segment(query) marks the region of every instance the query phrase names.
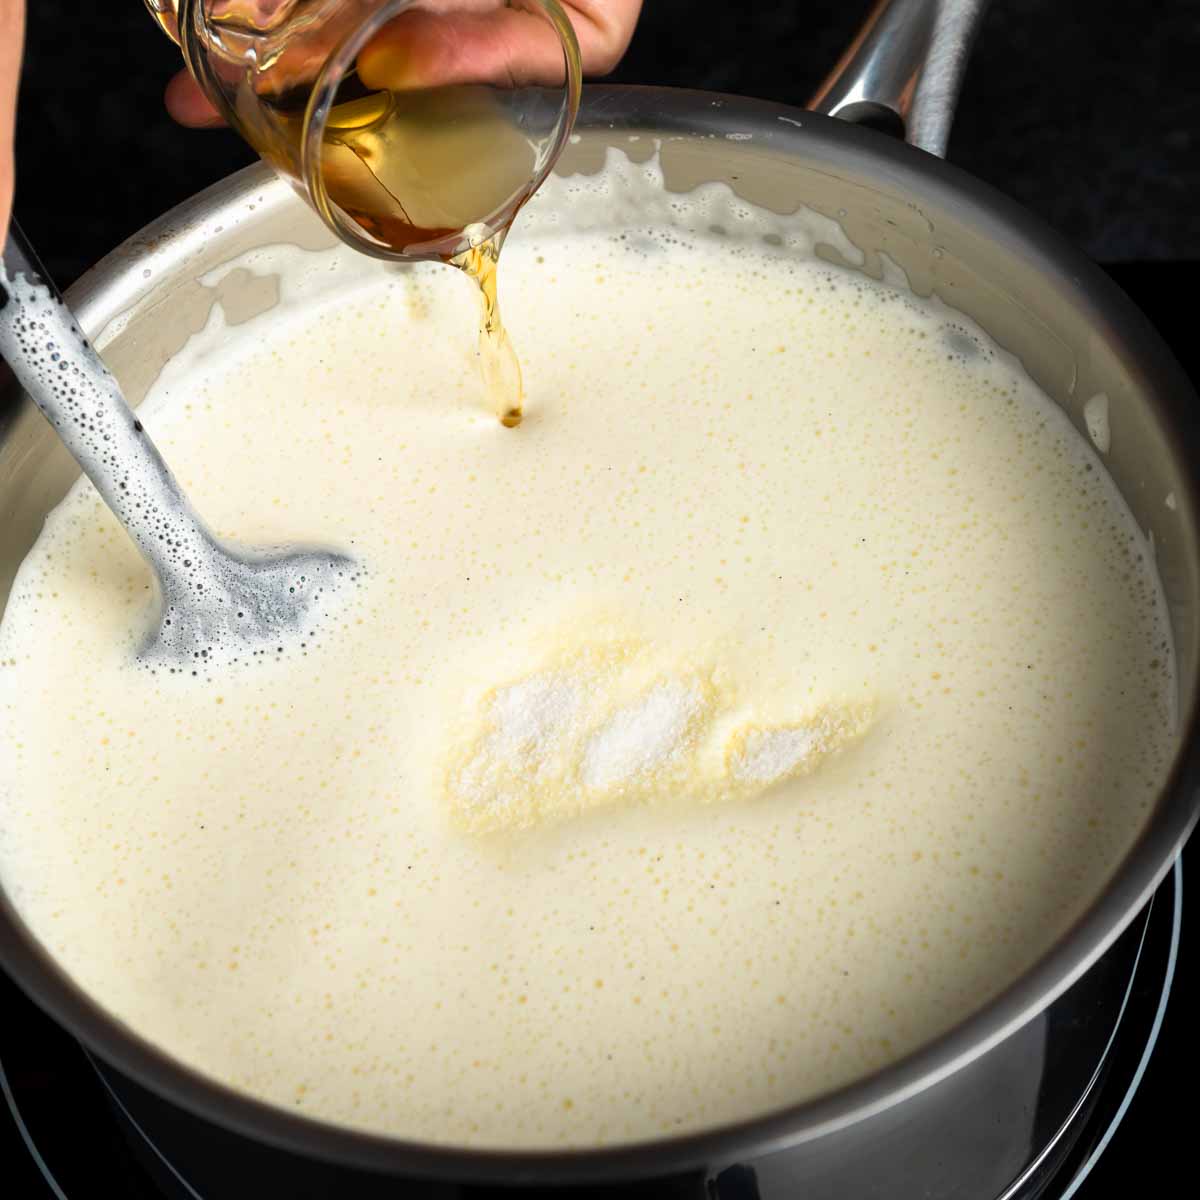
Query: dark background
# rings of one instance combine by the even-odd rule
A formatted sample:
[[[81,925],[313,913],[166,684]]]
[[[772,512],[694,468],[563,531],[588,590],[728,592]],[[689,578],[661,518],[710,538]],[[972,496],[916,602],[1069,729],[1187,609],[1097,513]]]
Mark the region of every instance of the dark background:
[[[1200,0],[993,0],[964,91],[948,157],[1018,199],[1106,265],[1149,313],[1196,379],[1200,381],[1200,354],[1191,311],[1172,298],[1193,273],[1181,260],[1200,260]],[[110,249],[168,208],[252,160],[250,151],[229,132],[193,132],[174,127],[161,107],[162,87],[179,63],[177,51],[155,28],[138,0],[31,0],[18,136],[18,215],[58,281],[65,286]],[[647,0],[642,23],[615,80],[707,88],[803,105],[850,38],[869,5],[868,0],[731,0],[719,5],[696,0]],[[1186,1163],[1194,1122],[1192,1107],[1179,1100],[1192,1089],[1197,1050],[1195,1013],[1200,994],[1200,912],[1194,899],[1186,908],[1180,970],[1162,1038],[1144,1084],[1099,1173],[1080,1193],[1080,1200],[1126,1195],[1132,1179],[1167,1178]],[[42,1196],[11,1130],[0,1130],[0,1161],[17,1172],[16,1195]]]
[[[948,157],[1026,204],[1102,262],[1200,257],[1200,0],[992,0],[964,92]],[[251,160],[251,152],[228,131],[188,131],[175,128],[161,106],[162,89],[180,56],[135,0],[29,0],[27,53],[18,132],[18,216],[59,283],[66,285],[116,244],[173,205]],[[868,0],[726,1],[646,0],[638,33],[614,80],[720,90],[804,105],[870,8]]]

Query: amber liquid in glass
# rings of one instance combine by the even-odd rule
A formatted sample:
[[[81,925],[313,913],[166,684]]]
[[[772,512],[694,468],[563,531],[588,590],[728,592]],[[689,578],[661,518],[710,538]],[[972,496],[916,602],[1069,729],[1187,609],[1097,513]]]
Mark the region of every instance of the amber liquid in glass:
[[[522,134],[494,88],[471,85],[402,93],[378,92],[336,104],[326,124],[322,162],[325,184],[332,199],[369,234],[392,248],[409,252],[457,233],[488,213],[488,226],[471,246],[446,260],[466,273],[479,288],[480,314],[479,351],[482,377],[491,405],[507,428],[522,421],[523,397],[520,365],[502,320],[497,298],[497,269],[504,232],[528,194],[536,163],[536,149]]]
[[[480,302],[479,352],[482,378],[492,407],[506,427],[516,427],[522,419],[523,397],[520,365],[502,321],[497,296],[497,272],[500,249],[509,224],[529,195],[536,168],[536,147],[522,132],[502,90],[482,85],[463,85],[412,91],[365,91],[353,76],[344,81],[325,125],[322,149],[322,180],[330,200],[377,242],[412,258],[439,259],[459,268],[477,284]],[[267,117],[291,125],[303,121],[303,107],[294,105],[299,96],[264,105]],[[455,254],[444,247],[469,243]]]
[[[329,224],[362,249],[411,260],[436,259],[458,267],[474,281],[481,301],[479,348],[483,380],[493,406],[506,426],[519,425],[523,406],[521,372],[497,305],[497,259],[508,227],[538,182],[565,122],[568,128],[579,102],[580,52],[560,9],[530,5],[553,23],[563,45],[566,84],[546,88],[504,81],[453,81],[454,66],[421,79],[426,65],[437,62],[454,25],[431,30],[430,17],[478,16],[487,9],[476,2],[413,8],[381,27],[392,31],[372,66],[372,87],[338,57],[379,7],[373,0],[196,0],[203,8],[186,9],[185,55],[203,90],[256,150],[303,191]],[[173,36],[178,0],[146,0],[157,21]],[[308,136],[310,119],[322,120],[319,147],[311,147]],[[337,90],[329,99],[322,81],[329,68]],[[399,36],[410,17],[411,42]],[[309,109],[318,88],[320,110]]]

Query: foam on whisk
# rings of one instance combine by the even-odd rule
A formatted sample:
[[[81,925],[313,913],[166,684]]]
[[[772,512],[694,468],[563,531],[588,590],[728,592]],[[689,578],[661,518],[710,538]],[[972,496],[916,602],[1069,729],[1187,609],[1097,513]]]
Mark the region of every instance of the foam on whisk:
[[[161,614],[139,651],[139,660],[152,669],[198,675],[218,663],[259,661],[285,652],[292,643],[303,649],[315,638],[328,594],[340,583],[356,580],[360,571],[344,554],[277,548],[228,548],[218,541],[197,515],[138,418],[128,406],[117,383],[64,304],[46,285],[19,272],[10,277],[0,264],[0,353],[153,569],[161,589]]]

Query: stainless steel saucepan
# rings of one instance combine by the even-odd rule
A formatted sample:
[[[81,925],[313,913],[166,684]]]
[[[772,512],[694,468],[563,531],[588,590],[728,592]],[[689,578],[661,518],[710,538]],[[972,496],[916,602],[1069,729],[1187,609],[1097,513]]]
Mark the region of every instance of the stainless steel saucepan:
[[[1151,534],[1171,614],[1178,664],[1181,749],[1142,834],[1095,903],[1044,957],[983,1009],[911,1056],[842,1090],[734,1127],[627,1148],[539,1154],[458,1151],[363,1134],[303,1118],[234,1093],[179,1065],[109,1018],[64,975],[28,934],[6,900],[0,906],[0,962],[35,1000],[93,1051],[116,1095],[159,1140],[173,1145],[201,1171],[226,1155],[239,1155],[272,1181],[258,1195],[462,1195],[483,1184],[584,1184],[605,1188],[654,1177],[651,1195],[897,1196],[899,1175],[930,1197],[1000,1194],[1013,1150],[995,1141],[979,1152],[996,1177],[972,1183],[906,1153],[922,1137],[962,1138],[971,1107],[1036,1107],[1046,1095],[1044,1040],[1038,1030],[1050,1003],[1075,985],[1138,912],[1168,870],[1197,817],[1200,744],[1196,734],[1200,607],[1200,542],[1197,531],[1199,447],[1184,414],[1197,397],[1155,331],[1107,277],[1032,215],[939,157],[983,0],[884,0],[815,103],[832,116],[739,98],[658,88],[594,87],[586,90],[576,133],[557,169],[563,173],[597,170],[610,146],[640,157],[657,138],[668,190],[721,180],[748,202],[784,213],[805,205],[835,220],[865,256],[861,271],[879,277],[886,257],[903,269],[913,289],[965,313],[1012,353],[1082,431],[1084,402],[1101,391],[1109,397],[1112,440],[1105,462],[1141,527]],[[136,404],[163,365],[204,322],[218,299],[234,323],[268,309],[276,300],[275,280],[234,271],[214,290],[198,278],[254,247],[283,242],[324,250],[332,235],[266,167],[241,171],[168,214],[110,254],[70,290],[73,308]],[[36,409],[7,382],[0,405],[0,600],[51,508],[71,484],[76,470]],[[850,122],[906,131],[910,145]]]

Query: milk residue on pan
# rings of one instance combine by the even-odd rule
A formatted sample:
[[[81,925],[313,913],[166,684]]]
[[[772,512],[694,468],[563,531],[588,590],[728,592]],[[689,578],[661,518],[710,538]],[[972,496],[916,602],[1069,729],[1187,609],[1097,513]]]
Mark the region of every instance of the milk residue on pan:
[[[84,486],[57,509],[20,573],[0,633],[0,878],[26,922],[76,980],[119,1018],[181,1060],[245,1092],[308,1115],[417,1140],[504,1147],[619,1144],[741,1120],[833,1089],[909,1052],[977,1008],[1056,942],[1105,883],[1142,828],[1172,755],[1173,658],[1162,594],[1144,540],[1087,440],[978,329],[948,310],[818,261],[813,248],[838,236],[822,218],[758,213],[715,184],[683,197],[663,191],[657,167],[612,156],[600,175],[552,180],[521,217],[504,254],[504,305],[527,372],[527,420],[505,431],[481,403],[474,359],[474,298],[462,279],[438,266],[389,269],[341,251],[258,250],[243,265],[280,275],[281,304],[265,316],[225,328],[220,313],[164,371],[147,403],[163,453],[217,531],[251,541],[292,542],[315,529],[370,564],[352,615],[308,654],[201,684],[126,669],[147,575],[128,541]],[[641,795],[484,837],[455,827],[444,780],[483,703],[575,650],[616,640],[644,646],[689,694],[664,705],[633,685],[574,749],[612,727],[592,762],[596,784],[672,770],[712,687],[737,700],[712,738],[716,775],[755,784],[728,802],[659,804]],[[846,699],[881,697],[867,732],[805,772],[816,717]],[[655,737],[615,717],[644,703],[661,718]],[[544,711],[572,720],[569,686]]]
[[[1111,445],[1111,431],[1109,409],[1109,397],[1104,393],[1099,393],[1086,400],[1084,407],[1084,417],[1087,431],[1098,451],[1102,454],[1107,454]]]

